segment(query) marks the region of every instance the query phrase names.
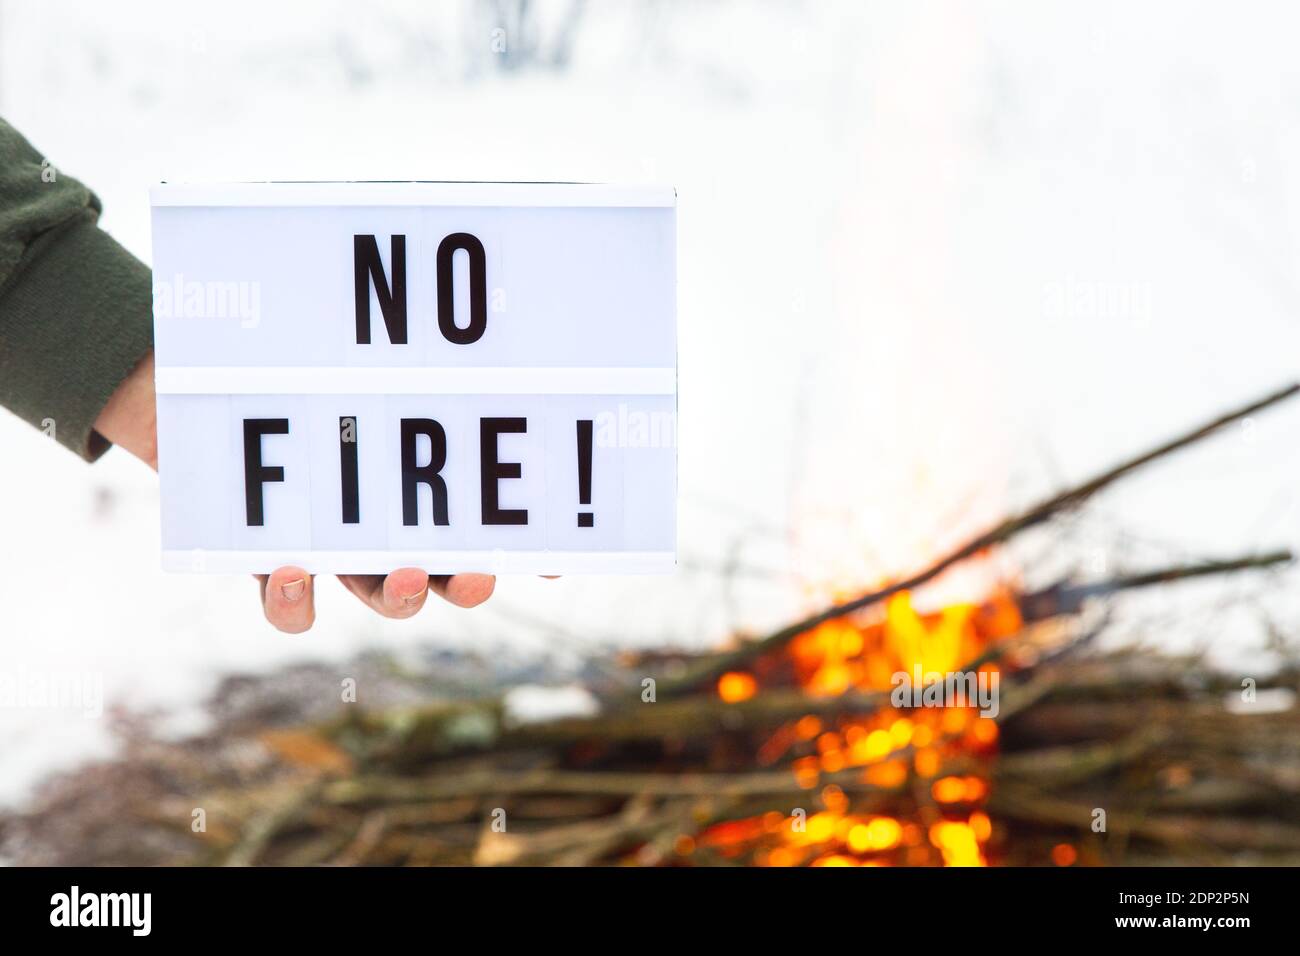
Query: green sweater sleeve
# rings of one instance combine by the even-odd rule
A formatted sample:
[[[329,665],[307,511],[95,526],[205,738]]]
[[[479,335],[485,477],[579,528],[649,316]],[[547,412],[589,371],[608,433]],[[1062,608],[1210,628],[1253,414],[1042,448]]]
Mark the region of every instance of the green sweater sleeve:
[[[87,460],[97,459],[110,445],[92,426],[113,392],[152,347],[152,302],[150,270],[97,226],[101,203],[85,186],[52,167],[16,130],[0,119],[0,404],[49,434]]]

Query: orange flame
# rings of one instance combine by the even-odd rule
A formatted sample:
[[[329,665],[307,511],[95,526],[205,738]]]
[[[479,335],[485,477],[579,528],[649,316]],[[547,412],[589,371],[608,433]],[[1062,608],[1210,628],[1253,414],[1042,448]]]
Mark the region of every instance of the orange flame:
[[[994,832],[991,819],[979,808],[989,793],[986,779],[970,773],[941,773],[950,760],[990,753],[997,740],[997,724],[965,705],[899,711],[887,706],[830,721],[811,713],[779,729],[761,746],[758,756],[763,765],[788,760],[798,786],[813,792],[826,774],[855,773],[866,784],[901,791],[912,778],[929,781],[923,790],[932,802],[917,805],[914,820],[853,811],[849,797],[833,782],[821,788],[821,812],[780,814],[711,826],[698,839],[699,846],[729,844],[731,853],[749,843],[757,863],[772,866],[948,865],[987,865],[985,847]],[[794,639],[778,660],[756,670],[764,679],[786,666],[796,684],[812,697],[825,698],[852,692],[888,692],[898,672],[949,673],[962,669],[996,642],[1020,631],[1023,624],[1017,602],[1008,591],[1000,591],[984,604],[955,604],[932,613],[917,612],[907,591],[892,596],[879,619],[863,624],[844,618],[828,621]],[[760,679],[751,673],[733,672],[723,676],[716,687],[720,698],[731,703],[749,699],[760,691]]]

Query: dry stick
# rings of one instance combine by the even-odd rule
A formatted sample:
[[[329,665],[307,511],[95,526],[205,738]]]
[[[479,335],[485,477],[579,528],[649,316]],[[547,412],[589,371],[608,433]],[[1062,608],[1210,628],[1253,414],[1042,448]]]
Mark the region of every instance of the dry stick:
[[[1144,727],[1117,741],[1093,743],[1077,746],[1052,747],[1001,755],[993,769],[994,778],[1000,782],[1008,780],[1048,780],[1051,787],[1059,787],[1090,778],[1117,766],[1127,764],[1147,754],[1170,739],[1172,733],[1169,728],[1155,725]]]
[[[271,844],[282,829],[296,820],[306,808],[315,802],[320,792],[320,784],[318,780],[306,786],[293,788],[285,798],[279,800],[256,816],[244,829],[240,842],[226,855],[223,866],[250,866],[256,863],[261,853]]]
[[[1268,819],[1180,814],[1163,814],[1137,820],[1131,828],[1134,837],[1164,844],[1187,844],[1192,840],[1200,847],[1216,845],[1238,851],[1276,852],[1300,849],[1300,828],[1285,822]],[[1034,792],[1024,793],[1017,788],[1004,787],[993,790],[985,809],[1000,818],[1059,828],[1082,830],[1091,817],[1096,800],[1081,801],[1056,798]]]
[[[521,773],[502,770],[461,774],[454,776],[435,775],[420,778],[374,777],[339,780],[327,785],[321,796],[327,803],[347,806],[430,801],[467,796],[499,797],[509,795],[553,793],[627,797],[637,795],[680,798],[697,797],[718,798],[806,794],[790,770],[738,773],[685,773],[547,770]],[[860,767],[822,775],[822,783],[836,783],[846,792],[868,795],[891,793],[895,788],[862,782]]]
[[[921,572],[876,591],[837,605],[785,627],[759,640],[749,643],[706,663],[679,679],[661,681],[657,693],[664,699],[689,693],[715,680],[728,671],[746,666],[759,657],[783,646],[795,637],[824,623],[880,602],[897,593],[924,585],[954,565],[1047,520],[1063,510],[1081,503],[1095,493],[1140,467],[1209,436],[1228,424],[1282,401],[1300,392],[1300,383],[1293,384],[1249,404],[1225,414],[1151,450],[1126,461],[1074,487],[1045,500],[974,537]]]
[[[1079,584],[1066,581],[1042,590],[1020,595],[1017,599],[1024,622],[1029,623],[1080,613],[1086,601],[1096,598],[1113,596],[1126,591],[1202,577],[1224,575],[1242,571],[1260,570],[1294,561],[1294,555],[1288,549],[1222,560],[1208,560],[1192,564],[1167,566],[1159,569],[1093,583]],[[973,671],[985,664],[996,662],[1017,646],[1014,639],[1006,639],[993,644],[982,653],[962,665],[962,670]],[[1049,663],[1091,641],[1109,621],[1104,620],[1087,633],[1049,651],[1039,664]]]
[[[1215,560],[1168,567],[1094,583],[1076,584],[1068,581],[1020,598],[1021,611],[1027,621],[1079,612],[1085,600],[1111,595],[1123,591],[1133,590],[1200,577],[1226,574],[1238,571],[1260,569],[1293,561],[1293,554],[1288,550],[1281,549],[1256,555],[1249,555],[1226,560]]]

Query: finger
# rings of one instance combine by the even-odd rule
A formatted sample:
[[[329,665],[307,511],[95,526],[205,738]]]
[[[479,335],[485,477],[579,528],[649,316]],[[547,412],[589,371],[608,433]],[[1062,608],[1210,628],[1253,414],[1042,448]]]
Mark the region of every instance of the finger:
[[[430,576],[429,583],[431,588],[450,603],[463,608],[471,608],[483,603],[492,595],[495,585],[495,577],[487,574],[460,574],[451,576]]]
[[[273,574],[258,576],[261,586],[264,613],[268,621],[280,631],[295,634],[307,631],[314,622],[314,596],[313,577],[300,568],[289,566],[277,569]]]
[[[424,571],[412,567],[395,571],[387,576],[371,575],[340,575],[339,579],[343,586],[382,616],[395,619],[411,617],[422,608],[427,598],[430,580]]]

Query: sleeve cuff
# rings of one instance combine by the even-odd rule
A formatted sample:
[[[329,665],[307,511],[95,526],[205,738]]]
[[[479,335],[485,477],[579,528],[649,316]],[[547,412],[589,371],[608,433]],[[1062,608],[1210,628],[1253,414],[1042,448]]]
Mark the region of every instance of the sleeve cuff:
[[[95,420],[119,385],[152,348],[152,299],[150,270],[95,224],[95,214],[89,209],[82,218],[42,236],[28,249],[27,260],[0,295],[0,402],[88,461],[97,460],[111,445],[92,428]]]

